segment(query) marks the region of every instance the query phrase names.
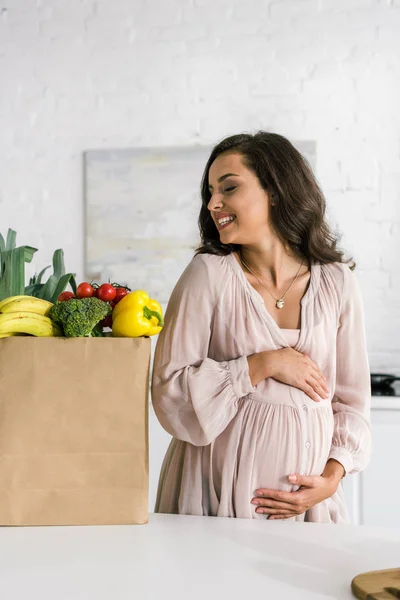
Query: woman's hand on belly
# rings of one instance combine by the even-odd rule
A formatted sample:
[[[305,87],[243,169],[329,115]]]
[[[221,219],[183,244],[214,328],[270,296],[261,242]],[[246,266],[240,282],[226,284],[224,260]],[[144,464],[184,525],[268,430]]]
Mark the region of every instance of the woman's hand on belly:
[[[322,476],[312,476],[288,475],[289,482],[300,486],[298,490],[294,492],[287,492],[275,490],[261,489],[256,490],[256,497],[251,500],[252,504],[256,506],[256,512],[270,515],[268,519],[287,519],[304,513],[315,505],[329,498],[337,491],[340,481],[344,474],[344,469],[340,463],[329,460]]]
[[[281,382],[299,389],[306,393],[312,400],[319,402],[320,400],[329,398],[329,391],[326,378],[319,368],[317,364],[306,355],[288,347],[279,350],[267,351],[259,354],[263,356],[267,377],[271,377]]]

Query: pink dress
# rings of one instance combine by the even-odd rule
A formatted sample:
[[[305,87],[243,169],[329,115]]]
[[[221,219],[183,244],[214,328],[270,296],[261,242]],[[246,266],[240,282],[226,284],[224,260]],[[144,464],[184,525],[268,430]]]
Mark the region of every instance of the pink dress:
[[[370,455],[370,382],[362,303],[355,274],[345,265],[338,263],[326,265],[312,263],[310,283],[301,303],[301,332],[280,329],[266,309],[261,296],[249,283],[233,254],[224,257],[206,254],[196,256],[188,265],[172,293],[165,317],[165,326],[159,336],[156,348],[152,384],[152,402],[160,423],[173,437],[162,466],[155,512],[246,518],[263,518],[250,502],[259,487],[290,491],[298,489],[287,481],[288,474],[320,475],[330,457],[338,460],[349,474],[365,469]],[[274,350],[288,346],[307,354],[316,362],[327,378],[332,397],[317,403],[300,390],[271,378],[265,379],[254,387],[249,378],[247,356],[266,350]],[[341,485],[337,492],[296,519],[317,522],[340,523],[349,521]]]

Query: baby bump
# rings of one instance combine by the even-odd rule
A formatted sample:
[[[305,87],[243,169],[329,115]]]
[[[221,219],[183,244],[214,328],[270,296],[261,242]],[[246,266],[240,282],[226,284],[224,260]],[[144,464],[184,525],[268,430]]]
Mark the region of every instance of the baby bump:
[[[259,408],[259,426],[255,440],[255,458],[253,466],[253,475],[255,481],[261,480],[256,484],[268,487],[272,485],[277,489],[292,489],[286,478],[291,473],[301,473],[306,475],[321,474],[328,459],[331,446],[333,431],[333,417],[329,402],[316,404],[305,399],[306,395],[299,391],[299,397],[304,396],[300,404],[295,406],[270,404]],[[249,445],[253,443],[243,431]],[[254,407],[248,406],[249,413],[254,412]]]
[[[307,475],[321,474],[328,458],[332,440],[333,424],[332,412],[329,404],[313,408],[304,402],[300,407],[281,404],[269,404],[247,398],[241,401],[237,415],[230,425],[215,443],[213,451],[214,476],[219,482],[218,488],[225,489],[230,478],[233,489],[236,515],[246,513],[255,490],[261,487],[289,491],[297,489],[286,479],[290,473],[301,473]],[[234,465],[230,464],[232,456],[236,457]]]

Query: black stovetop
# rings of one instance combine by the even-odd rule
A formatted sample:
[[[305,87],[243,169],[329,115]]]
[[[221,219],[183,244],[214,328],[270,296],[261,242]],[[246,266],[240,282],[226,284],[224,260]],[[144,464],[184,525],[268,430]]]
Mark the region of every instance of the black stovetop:
[[[400,397],[400,378],[393,375],[371,374],[371,380],[372,396],[383,396]]]

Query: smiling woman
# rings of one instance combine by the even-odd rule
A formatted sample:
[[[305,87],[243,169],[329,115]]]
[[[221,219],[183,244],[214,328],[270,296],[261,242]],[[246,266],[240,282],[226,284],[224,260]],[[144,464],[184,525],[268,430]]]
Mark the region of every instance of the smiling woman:
[[[175,287],[165,317],[165,325],[156,346],[152,386],[153,404],[160,423],[174,437],[165,458],[160,478],[156,512],[256,518],[283,518],[334,523],[347,522],[347,513],[340,481],[343,476],[365,468],[370,454],[370,385],[362,306],[357,281],[326,222],[324,197],[307,163],[287,139],[276,134],[261,132],[230,137],[215,147],[207,163],[202,182],[202,203],[199,219],[202,244]]]

